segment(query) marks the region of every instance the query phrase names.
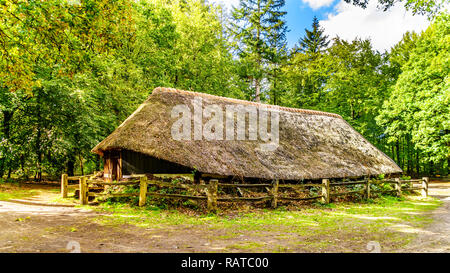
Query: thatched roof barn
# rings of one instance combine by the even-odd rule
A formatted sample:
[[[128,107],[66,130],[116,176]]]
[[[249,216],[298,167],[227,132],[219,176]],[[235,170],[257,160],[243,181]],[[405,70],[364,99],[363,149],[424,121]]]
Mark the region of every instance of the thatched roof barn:
[[[247,178],[297,180],[310,179],[355,177],[403,172],[395,162],[375,147],[356,131],[338,114],[268,105],[193,92],[157,87],[145,102],[110,135],[96,146],[92,151],[105,157],[105,177],[118,180],[125,175],[136,173],[188,173],[196,169],[199,173]],[[171,128],[176,119],[171,116],[172,109],[177,105],[186,105],[193,110],[193,98],[202,98],[203,105],[218,105],[224,109],[229,105],[250,105],[279,113],[279,145],[273,152],[259,149],[262,140],[175,140],[171,134]],[[208,120],[203,117],[203,123]]]

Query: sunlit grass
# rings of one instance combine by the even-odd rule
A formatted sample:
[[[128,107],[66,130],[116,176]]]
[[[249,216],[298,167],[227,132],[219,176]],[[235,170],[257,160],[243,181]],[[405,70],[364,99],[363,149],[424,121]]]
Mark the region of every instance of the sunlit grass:
[[[222,235],[212,236],[213,240],[228,240],[235,239],[244,234],[251,237],[253,241],[232,245],[231,249],[258,251],[262,248],[269,251],[295,251],[300,247],[316,251],[337,250],[346,252],[352,249],[352,244],[361,246],[371,240],[378,241],[392,249],[405,245],[427,224],[431,223],[432,219],[426,212],[436,209],[442,202],[433,198],[409,197],[400,199],[395,197],[385,197],[360,203],[338,203],[327,205],[316,204],[312,206],[289,211],[283,208],[274,210],[262,209],[256,209],[251,212],[241,212],[230,214],[224,213],[217,215],[211,214],[191,215],[174,210],[162,210],[157,207],[138,208],[122,203],[104,204],[98,209],[112,214],[100,217],[96,220],[103,224],[114,225],[131,224],[142,227],[155,229],[181,226],[196,229],[221,231]],[[276,245],[258,248],[258,244],[263,244],[264,236],[275,234],[281,235],[275,239],[284,240],[291,238],[303,238],[299,241],[292,241],[290,246],[280,247]]]
[[[127,202],[106,202],[97,207],[87,206],[77,206],[83,208],[94,209],[105,213],[95,219],[97,223],[119,228],[123,225],[128,224],[153,230],[176,230],[180,228],[198,230],[207,235],[209,240],[222,242],[223,251],[262,251],[285,252],[308,251],[351,251],[364,249],[368,241],[378,241],[388,249],[396,249],[408,243],[420,232],[426,232],[422,229],[433,220],[426,212],[437,208],[442,202],[435,199],[412,196],[401,198],[384,196],[376,199],[359,202],[339,202],[326,205],[317,203],[307,206],[301,206],[296,210],[280,207],[274,210],[270,209],[254,209],[238,211],[223,211],[218,214],[207,214],[192,210],[183,211],[164,209],[151,205],[141,208]],[[0,183],[0,200],[17,199],[43,194],[48,194],[50,203],[77,204],[77,200],[72,198],[64,199],[54,194],[59,192],[59,188],[36,189],[18,184]],[[249,240],[241,242],[241,235]],[[270,236],[272,243],[266,243]]]
[[[7,182],[9,183],[0,183],[0,200],[4,201],[6,200],[23,198],[32,196],[37,195],[39,194],[39,190],[27,188],[24,187],[19,184],[15,183],[11,183]]]

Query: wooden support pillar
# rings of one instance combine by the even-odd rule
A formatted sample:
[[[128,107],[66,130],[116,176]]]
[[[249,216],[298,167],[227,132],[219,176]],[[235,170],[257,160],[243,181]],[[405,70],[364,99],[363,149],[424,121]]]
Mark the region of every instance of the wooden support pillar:
[[[145,206],[146,202],[147,192],[148,184],[148,180],[146,176],[144,176],[140,178],[140,186],[139,201],[139,205],[140,207]]]
[[[272,189],[271,196],[272,194],[272,200],[271,204],[272,208],[276,208],[277,207],[278,195],[279,181],[280,180],[276,179],[271,183],[273,184]]]
[[[400,179],[401,178],[395,178],[396,184],[395,183],[395,188],[397,191],[397,196],[400,197],[402,196],[402,183]]]
[[[370,179],[371,178],[367,177],[363,180],[365,180],[365,197],[366,199],[370,199],[370,194],[371,188],[370,188],[371,186]]]
[[[422,180],[422,189],[421,191],[422,197],[427,197],[428,195],[428,190],[429,178],[427,177],[423,177]]]
[[[213,212],[213,213],[217,212],[217,196],[218,184],[218,180],[216,179],[211,179],[209,182],[209,184],[206,192],[207,196],[207,208],[209,212]]]
[[[201,184],[201,181],[202,175],[199,171],[195,171],[193,177],[194,184]]]
[[[67,198],[68,196],[68,175],[66,174],[62,174],[61,181],[61,194],[62,198]]]
[[[322,179],[322,197],[321,199],[323,203],[328,204],[330,203],[330,197],[329,193],[330,189],[329,184],[329,179]]]
[[[85,176],[79,178],[80,191],[79,195],[80,193],[79,199],[80,197],[80,204],[83,205],[87,205],[88,203],[88,194],[87,177],[83,177]]]

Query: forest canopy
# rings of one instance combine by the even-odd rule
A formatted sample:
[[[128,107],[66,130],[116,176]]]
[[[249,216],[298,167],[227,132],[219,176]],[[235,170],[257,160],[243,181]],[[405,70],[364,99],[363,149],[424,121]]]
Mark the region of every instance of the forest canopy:
[[[68,0],[22,1],[0,0],[0,177],[33,177],[39,181],[45,175],[88,173],[100,169],[102,161],[89,151],[108,135],[144,101],[155,87],[163,86],[285,106],[326,111],[339,114],[367,139],[393,159],[408,175],[431,174],[447,175],[450,158],[450,78],[450,17],[448,12],[438,12],[436,7],[441,1],[403,1],[406,6],[430,16],[430,26],[422,33],[405,33],[401,41],[386,52],[375,51],[370,40],[357,39],[350,41],[325,35],[316,17],[294,48],[288,48],[286,40],[286,13],[284,0],[241,0],[239,6],[227,13],[222,7],[200,0],[149,0],[137,1],[115,0]],[[390,1],[380,1],[387,10]],[[363,1],[353,1],[355,5],[365,6]]]

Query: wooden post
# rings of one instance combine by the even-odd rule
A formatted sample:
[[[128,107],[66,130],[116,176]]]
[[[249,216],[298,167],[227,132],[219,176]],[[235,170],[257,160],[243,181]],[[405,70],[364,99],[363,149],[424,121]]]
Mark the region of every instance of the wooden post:
[[[140,207],[145,206],[146,202],[147,192],[148,185],[148,181],[146,176],[144,176],[140,178],[140,188],[139,201],[139,205]]]
[[[87,182],[87,177],[83,177],[85,176],[79,178],[80,188],[79,199],[80,197],[80,204],[83,205],[87,205],[88,203],[88,198],[87,193],[88,195]]]
[[[422,192],[422,197],[427,197],[428,195],[428,190],[429,178],[427,177],[423,177],[422,180],[422,187],[421,194]]]
[[[68,175],[66,174],[62,174],[61,181],[61,194],[62,198],[67,198],[68,196]]]
[[[218,180],[216,179],[211,179],[209,182],[209,184],[206,192],[207,194],[207,208],[209,212],[214,212],[214,214],[217,210],[217,196],[218,184]]]
[[[329,179],[322,179],[322,197],[321,199],[323,203],[328,204],[330,203],[330,199],[329,190],[330,189],[329,184]]]
[[[395,189],[397,190],[397,194],[399,198],[400,197],[402,196],[402,183],[400,179],[401,178],[395,178],[396,183],[395,185]]]
[[[365,197],[366,199],[370,199],[370,179],[371,178],[368,177],[364,178],[365,182]]]
[[[193,177],[194,184],[200,184],[201,182],[202,174],[200,172],[196,171],[195,170]]]
[[[277,207],[278,195],[279,181],[280,180],[276,179],[271,183],[273,184],[272,193],[272,202],[271,204],[272,208],[276,208]]]

